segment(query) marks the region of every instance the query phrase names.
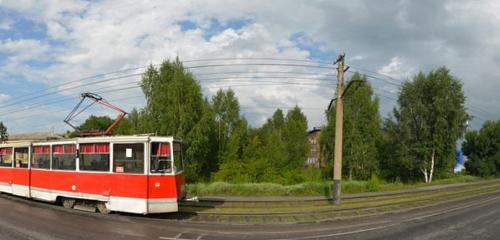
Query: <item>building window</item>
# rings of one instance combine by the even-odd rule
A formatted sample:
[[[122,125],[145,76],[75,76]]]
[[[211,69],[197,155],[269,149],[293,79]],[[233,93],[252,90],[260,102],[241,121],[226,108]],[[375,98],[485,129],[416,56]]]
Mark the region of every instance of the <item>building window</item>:
[[[95,143],[91,144],[80,144],[80,165],[79,163],[80,170],[89,171],[94,171],[109,172],[110,168],[109,143]]]
[[[34,146],[33,148],[32,167],[33,168],[46,169],[50,169],[50,146]]]
[[[12,162],[13,158],[12,153],[12,148],[8,147],[10,148],[0,148],[0,166],[7,167],[12,167]]]
[[[20,148],[15,148],[14,151],[14,159],[15,165],[13,165],[17,168],[28,168],[29,158],[29,148],[27,147],[22,147]]]
[[[171,173],[172,171],[172,163],[170,151],[170,144],[168,143],[155,143],[155,142],[151,144],[151,147],[150,171],[152,173]]]
[[[137,144],[113,144],[113,162],[114,166],[113,171],[119,173],[144,173],[144,144],[141,143]]]
[[[72,144],[67,144],[63,145],[54,145],[52,148],[52,169],[65,170],[76,170],[76,145]]]

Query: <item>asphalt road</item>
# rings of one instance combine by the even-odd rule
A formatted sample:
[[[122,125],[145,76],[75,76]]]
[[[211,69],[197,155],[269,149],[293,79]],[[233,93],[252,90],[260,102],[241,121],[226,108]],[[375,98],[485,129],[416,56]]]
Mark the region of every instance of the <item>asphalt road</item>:
[[[466,201],[406,212],[368,218],[307,224],[261,225],[248,226],[240,225],[203,224],[186,223],[162,219],[158,216],[148,217],[116,214],[104,215],[68,210],[48,204],[30,201],[8,196],[0,197],[0,239],[118,239],[122,240],[131,239],[161,239],[165,240],[180,239],[190,240],[195,239],[455,239],[500,239],[500,194]]]

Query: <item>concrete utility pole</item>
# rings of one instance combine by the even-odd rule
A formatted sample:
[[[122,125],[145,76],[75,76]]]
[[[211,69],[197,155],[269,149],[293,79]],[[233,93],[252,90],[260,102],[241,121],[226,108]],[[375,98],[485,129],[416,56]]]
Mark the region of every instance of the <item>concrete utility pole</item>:
[[[333,176],[333,183],[332,192],[333,204],[340,204],[341,200],[340,198],[341,194],[342,163],[343,136],[343,102],[344,80],[344,64],[345,54],[341,53],[338,57],[334,64],[337,64],[337,68],[338,72],[337,76],[336,99],[336,109],[335,140],[334,153]]]

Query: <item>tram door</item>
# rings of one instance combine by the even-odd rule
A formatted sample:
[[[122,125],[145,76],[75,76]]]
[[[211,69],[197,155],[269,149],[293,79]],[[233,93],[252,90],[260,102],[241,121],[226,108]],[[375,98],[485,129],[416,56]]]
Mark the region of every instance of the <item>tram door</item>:
[[[14,147],[14,167],[12,173],[12,194],[25,197],[30,197],[30,171],[29,167],[30,151],[30,147]]]
[[[157,198],[164,199],[171,198],[171,199],[176,197],[176,191],[173,158],[171,148],[171,143],[167,142],[153,142],[149,145],[151,146],[150,153],[150,170],[148,178],[148,198]]]
[[[184,174],[184,160],[183,147],[181,142],[174,142],[173,145],[174,164],[173,170],[175,174],[175,182],[177,198],[180,200],[186,197],[185,179]]]

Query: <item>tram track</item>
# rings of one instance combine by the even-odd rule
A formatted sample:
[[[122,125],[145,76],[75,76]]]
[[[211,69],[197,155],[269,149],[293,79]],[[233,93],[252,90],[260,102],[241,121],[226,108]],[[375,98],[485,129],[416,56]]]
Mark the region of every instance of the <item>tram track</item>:
[[[430,191],[416,191],[397,194],[384,194],[344,199],[341,205],[332,205],[326,200],[266,202],[259,201],[247,202],[240,201],[236,202],[185,202],[180,204],[179,212],[175,213],[153,214],[146,216],[122,213],[104,215],[97,213],[82,212],[72,209],[68,209],[48,203],[30,200],[2,193],[1,196],[9,199],[56,210],[99,218],[112,219],[116,221],[130,221],[138,219],[170,222],[193,223],[206,223],[244,225],[282,224],[324,222],[375,216],[385,214],[391,214],[432,207],[444,204],[450,204],[479,197],[486,197],[500,193],[500,180],[490,180],[465,184],[458,187],[453,186]]]
[[[365,197],[353,198],[344,200],[342,204],[333,206],[327,201],[279,202],[232,202],[228,203],[206,202],[181,204],[179,215],[183,215],[182,221],[193,222],[227,223],[238,224],[300,223],[330,221],[334,220],[373,216],[383,214],[407,211],[465,200],[475,197],[491,195],[500,192],[500,181],[496,180],[483,182],[472,183],[459,187],[452,187],[429,191],[414,192],[395,195]]]

